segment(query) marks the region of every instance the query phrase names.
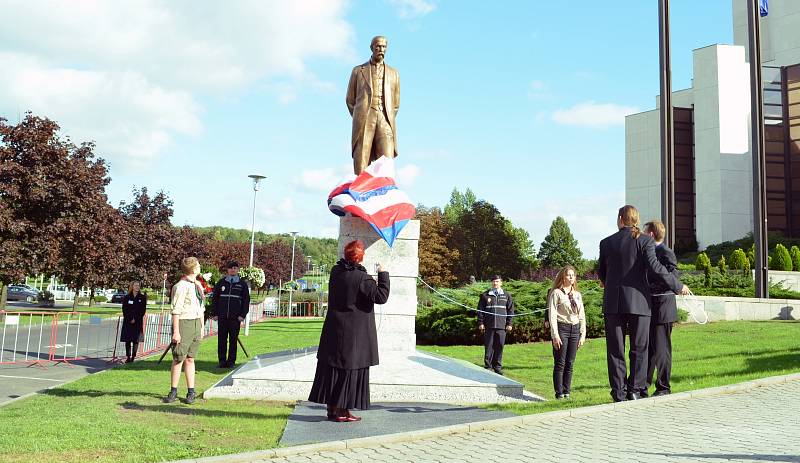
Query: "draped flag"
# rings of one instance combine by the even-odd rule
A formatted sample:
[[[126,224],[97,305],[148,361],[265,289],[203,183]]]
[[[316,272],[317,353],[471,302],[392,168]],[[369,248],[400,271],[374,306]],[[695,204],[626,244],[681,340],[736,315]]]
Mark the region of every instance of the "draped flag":
[[[371,225],[390,247],[403,228],[415,214],[415,207],[411,202],[406,193],[399,189],[394,180],[395,172],[393,159],[383,156],[371,164],[358,176],[350,175],[329,194],[328,201],[329,210],[340,217],[349,213],[354,216],[362,218]]]
[[[768,6],[768,0],[759,0],[759,4],[760,16],[764,17],[768,16],[769,7]]]

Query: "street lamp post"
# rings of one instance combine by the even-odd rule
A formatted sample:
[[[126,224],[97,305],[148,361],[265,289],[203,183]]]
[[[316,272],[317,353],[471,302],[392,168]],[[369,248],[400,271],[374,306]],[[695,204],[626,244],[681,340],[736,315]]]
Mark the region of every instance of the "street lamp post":
[[[292,305],[294,286],[293,284],[294,280],[294,271],[295,251],[295,247],[296,239],[298,232],[294,231],[291,232],[292,238],[292,255],[291,260],[290,281],[289,304],[288,312],[288,316],[291,317],[292,315]]]
[[[253,266],[254,250],[254,243],[255,223],[256,201],[256,196],[259,189],[259,182],[266,177],[256,174],[247,176],[253,180],[253,184],[254,196],[252,216],[251,235],[251,241],[249,263],[250,268]]]

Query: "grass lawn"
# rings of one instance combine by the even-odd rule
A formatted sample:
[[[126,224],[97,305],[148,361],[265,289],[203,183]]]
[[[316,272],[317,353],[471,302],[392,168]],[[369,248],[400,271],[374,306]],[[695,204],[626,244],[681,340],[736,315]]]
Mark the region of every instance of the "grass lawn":
[[[151,359],[90,376],[31,398],[0,408],[0,462],[38,461],[78,462],[87,460],[145,462],[234,453],[276,447],[293,406],[283,403],[250,401],[202,400],[193,406],[160,403],[168,388],[168,363],[158,365]],[[674,353],[673,388],[675,392],[734,383],[751,379],[800,371],[800,348],[796,340],[800,322],[725,322],[702,326],[682,326],[675,329],[673,336]],[[589,340],[579,352],[576,363],[571,401],[551,401],[533,404],[490,406],[520,414],[533,413],[609,402],[604,339]],[[549,398],[552,394],[552,357],[549,343],[507,345],[504,360],[506,375],[525,384],[526,389]],[[243,340],[250,354],[316,345],[322,321],[281,319],[251,326],[251,335]],[[197,389],[201,392],[225,375],[216,368],[216,340],[211,338],[202,345],[198,360]],[[478,346],[422,347],[422,349],[482,364],[483,348]],[[186,389],[182,381],[179,391],[183,397]]]
[[[765,377],[800,372],[800,344],[797,340],[800,333],[800,321],[778,321],[748,322],[738,321],[714,323],[705,325],[681,325],[673,329],[673,366],[671,382],[672,392],[678,392],[730,384]],[[529,414],[606,403],[611,401],[606,364],[605,338],[588,340],[578,352],[574,368],[571,401],[549,401],[541,403],[494,405],[489,408],[521,414]],[[508,345],[504,351],[503,363],[505,376],[525,384],[525,389],[549,399],[553,399],[552,372],[553,361],[551,343],[539,343]],[[421,346],[422,349],[482,365],[483,346]]]
[[[161,399],[169,390],[169,357],[160,365],[152,358],[90,376],[31,398],[0,408],[0,462],[52,461],[67,462],[97,461],[104,462],[137,462],[171,460],[192,457],[241,452],[250,449],[276,447],[292,408],[289,404],[250,401],[200,400],[193,406],[161,403]],[[317,345],[322,322],[318,320],[271,320],[251,326],[250,337],[241,337],[250,354]],[[216,336],[203,342],[197,361],[197,390],[204,391],[228,372],[216,368]],[[179,394],[185,396],[185,384],[182,377]]]

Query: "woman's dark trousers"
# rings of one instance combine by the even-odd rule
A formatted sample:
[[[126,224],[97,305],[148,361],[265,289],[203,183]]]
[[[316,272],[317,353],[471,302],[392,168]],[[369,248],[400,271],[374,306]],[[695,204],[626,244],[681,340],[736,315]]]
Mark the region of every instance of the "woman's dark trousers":
[[[570,394],[574,360],[575,360],[580,336],[580,324],[573,325],[569,324],[558,323],[558,331],[562,344],[560,349],[553,348],[554,365],[553,374],[553,378],[554,390],[557,395]]]

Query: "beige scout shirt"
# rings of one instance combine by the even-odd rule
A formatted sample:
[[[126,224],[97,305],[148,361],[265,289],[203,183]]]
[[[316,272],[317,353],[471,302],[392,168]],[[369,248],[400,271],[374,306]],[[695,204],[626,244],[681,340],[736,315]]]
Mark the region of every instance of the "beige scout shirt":
[[[571,291],[572,296],[577,306],[577,310],[572,308],[569,298],[569,291],[567,294],[559,288],[550,290],[547,305],[552,340],[560,339],[557,325],[558,323],[575,325],[574,324],[580,323],[580,340],[584,342],[586,334],[586,324],[584,307],[581,294],[576,290]]]
[[[197,297],[194,283],[182,279],[173,286],[171,302],[172,309],[171,314],[179,316],[179,319],[195,319],[203,317],[204,313],[204,308],[201,300]]]

